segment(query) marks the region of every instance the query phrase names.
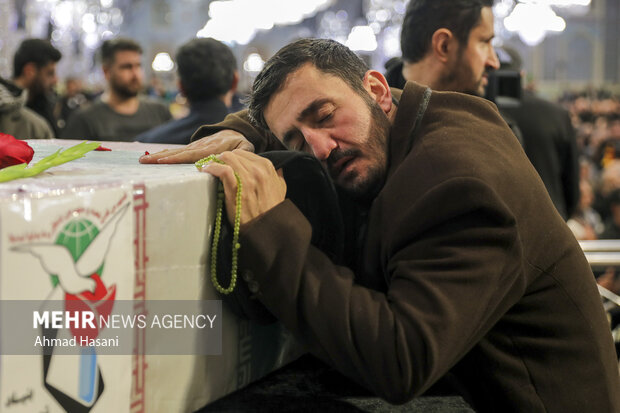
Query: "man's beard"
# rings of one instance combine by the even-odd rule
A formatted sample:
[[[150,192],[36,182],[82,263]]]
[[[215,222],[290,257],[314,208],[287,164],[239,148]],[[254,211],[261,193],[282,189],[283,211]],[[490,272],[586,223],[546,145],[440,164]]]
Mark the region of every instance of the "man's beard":
[[[458,53],[458,57],[454,64],[448,72],[448,73],[441,77],[440,84],[443,85],[440,90],[450,91],[454,91],[475,96],[484,96],[484,91],[480,91],[482,80],[482,76],[474,81],[474,74],[467,62],[465,62],[463,58],[464,52],[461,48]]]
[[[338,187],[352,198],[361,201],[374,199],[384,185],[387,172],[387,143],[391,125],[386,115],[381,108],[372,98],[363,96],[370,110],[370,129],[364,145],[365,151],[358,149],[334,150],[326,160],[328,170]],[[368,167],[366,176],[362,181],[356,170],[343,178],[334,175],[338,172],[334,170],[335,163],[342,158],[350,157],[354,159],[365,155],[366,160],[370,155],[375,162]],[[342,178],[345,182],[341,182]]]
[[[113,81],[110,85],[114,92],[120,97],[126,99],[132,98],[137,96],[139,92],[140,87],[133,87],[126,85],[120,84]]]
[[[43,98],[49,93],[53,91],[51,89],[47,91],[43,85],[43,81],[38,76],[30,87],[28,91],[29,95],[29,100],[33,100]]]

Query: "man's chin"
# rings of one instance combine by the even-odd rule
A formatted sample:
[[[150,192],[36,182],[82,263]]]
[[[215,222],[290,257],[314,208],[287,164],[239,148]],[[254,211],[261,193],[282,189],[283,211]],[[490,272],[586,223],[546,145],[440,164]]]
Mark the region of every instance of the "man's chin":
[[[382,181],[378,179],[371,179],[368,177],[361,177],[355,172],[351,172],[346,176],[342,176],[335,180],[336,186],[350,197],[359,201],[370,200],[374,198],[378,193],[382,186]]]
[[[117,94],[127,99],[136,97],[140,91],[136,90],[120,89],[122,90],[117,90]]]

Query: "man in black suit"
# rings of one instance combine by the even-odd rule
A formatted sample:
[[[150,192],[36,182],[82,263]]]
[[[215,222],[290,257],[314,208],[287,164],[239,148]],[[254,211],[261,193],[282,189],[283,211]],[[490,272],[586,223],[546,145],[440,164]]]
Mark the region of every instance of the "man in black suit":
[[[577,206],[580,194],[579,189],[579,175],[578,152],[575,134],[568,112],[558,105],[538,97],[533,93],[527,90],[523,90],[520,104],[503,107],[498,104],[501,112],[506,114],[515,120],[522,134],[524,149],[528,157],[540,176],[556,208],[565,220],[571,217]],[[502,62],[501,69],[521,71],[521,58],[515,50],[504,47],[507,57],[506,61]]]

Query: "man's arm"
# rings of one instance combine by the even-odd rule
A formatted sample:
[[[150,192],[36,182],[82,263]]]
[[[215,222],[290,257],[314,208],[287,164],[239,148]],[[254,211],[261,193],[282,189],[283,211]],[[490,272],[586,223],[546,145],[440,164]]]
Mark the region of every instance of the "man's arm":
[[[270,150],[281,150],[287,148],[272,134],[252,125],[247,116],[246,110],[230,114],[220,123],[213,125],[205,125],[198,129],[191,138],[191,143],[182,149],[166,150],[150,155],[146,155],[140,158],[140,163],[192,163],[210,155],[239,149],[260,153]]]
[[[321,252],[310,244],[312,230],[307,220],[290,201],[271,200],[272,204],[254,208],[263,197],[251,176],[272,180],[273,173],[259,173],[245,161],[223,154],[227,165],[213,164],[206,169],[224,182],[229,217],[233,215],[236,184],[232,170],[240,173],[243,184],[243,207],[253,211],[242,217],[239,263],[241,277],[264,305],[314,353],[390,402],[403,402],[423,392],[459,361],[518,299],[526,288],[519,278],[521,252],[514,219],[493,190],[477,179],[463,178],[449,180],[429,190],[413,205],[394,205],[396,221],[385,230],[389,234],[378,242],[386,266],[371,276],[388,279],[389,288],[386,293],[366,288],[356,283],[352,270],[334,264]],[[260,185],[266,192],[277,186],[274,182]]]

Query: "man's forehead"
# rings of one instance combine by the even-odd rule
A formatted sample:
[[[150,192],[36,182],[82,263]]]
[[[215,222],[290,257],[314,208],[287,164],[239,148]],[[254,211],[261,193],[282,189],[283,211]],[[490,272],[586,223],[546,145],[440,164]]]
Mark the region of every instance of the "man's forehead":
[[[272,96],[266,106],[266,113],[278,98],[290,98],[291,93],[295,94],[295,100],[289,103],[298,103],[302,100],[308,103],[304,107],[309,105],[314,101],[320,99],[327,99],[334,94],[336,88],[351,88],[347,83],[337,75],[322,71],[311,63],[306,63],[293,71],[287,75],[282,84]]]
[[[57,64],[55,63],[57,62],[48,62],[48,63],[41,67],[41,71],[48,72],[55,72]]]
[[[282,117],[282,115],[293,116],[297,118],[305,106],[300,102],[313,101],[308,94],[321,94],[322,88],[318,87],[310,87],[310,85],[315,86],[320,79],[321,72],[311,63],[306,63],[287,75],[282,84],[270,98],[264,113],[265,119],[274,133],[274,118],[269,122],[268,118]],[[279,109],[279,113],[273,113]],[[292,97],[296,98],[293,101]],[[289,96],[292,94],[296,96]],[[294,112],[300,112],[295,114]]]
[[[474,28],[478,28],[483,27],[488,28],[494,31],[494,16],[493,11],[491,7],[484,6],[480,12],[480,16],[479,20],[477,24]]]
[[[140,61],[142,56],[139,52],[131,50],[122,50],[115,53],[113,62],[117,64],[123,64],[129,62]]]

